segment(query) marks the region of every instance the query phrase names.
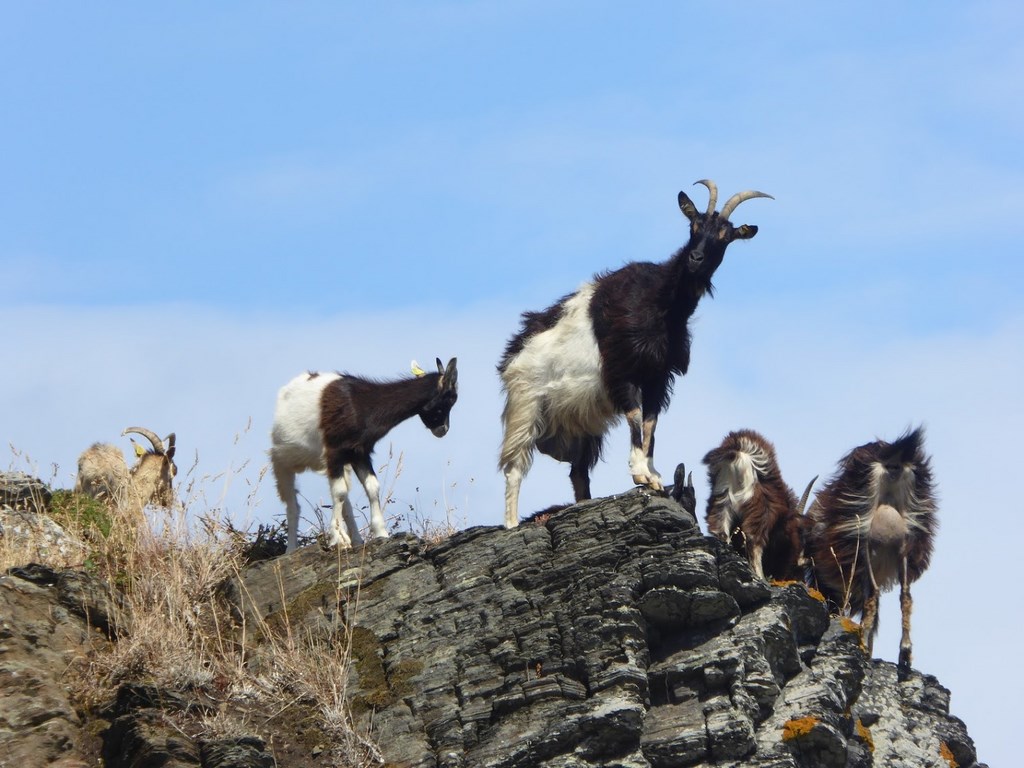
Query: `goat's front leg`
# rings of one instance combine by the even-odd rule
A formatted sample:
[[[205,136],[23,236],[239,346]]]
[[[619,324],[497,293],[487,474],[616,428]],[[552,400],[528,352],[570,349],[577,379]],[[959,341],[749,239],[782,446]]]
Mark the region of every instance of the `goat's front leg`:
[[[901,593],[900,598],[902,617],[902,631],[897,670],[899,680],[904,680],[909,677],[911,670],[912,650],[910,634],[911,628],[912,599],[910,589],[907,559],[905,555],[901,558],[900,567]]]
[[[329,479],[333,508],[328,541],[330,546],[335,546],[345,549],[350,548],[354,543],[358,546],[363,542],[354,523],[354,517],[350,499],[351,485],[351,471],[349,466],[344,465],[330,469],[329,474]],[[346,523],[351,520],[352,524],[343,527],[343,518]],[[352,530],[356,535],[350,537]]]
[[[877,632],[879,619],[878,611],[880,596],[880,590],[873,571],[873,561],[870,550],[870,544],[868,550],[861,560],[865,568],[865,573],[860,576],[862,583],[862,592],[864,596],[864,604],[862,622],[862,635],[867,655],[871,657],[873,650],[873,641]]]
[[[764,571],[763,564],[764,546],[760,543],[753,543],[748,550],[748,559],[755,574],[761,581],[768,581]]]
[[[664,491],[661,477],[654,468],[652,463],[654,443],[654,432],[657,422],[657,414],[644,415],[638,404],[626,411],[626,419],[630,429],[631,447],[629,466],[633,482],[639,485],[644,485],[656,491]]]
[[[373,470],[371,461],[367,458],[362,460],[353,462],[353,468],[368,497],[370,508],[370,531],[371,537],[380,538],[385,538],[389,536],[385,522],[380,499],[380,483]],[[345,519],[355,539],[358,535],[358,528],[354,519],[351,514]]]
[[[864,608],[861,627],[862,639],[868,658],[872,655],[874,638],[878,625],[878,614],[879,594],[876,590],[872,590],[865,596]]]

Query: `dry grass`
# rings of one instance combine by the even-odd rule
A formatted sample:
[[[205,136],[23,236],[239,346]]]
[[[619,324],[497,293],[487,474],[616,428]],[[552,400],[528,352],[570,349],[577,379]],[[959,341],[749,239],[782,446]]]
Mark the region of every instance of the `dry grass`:
[[[207,507],[201,480],[186,480],[183,492],[186,501],[173,509],[146,509],[145,520],[132,519],[117,506],[107,507],[69,492],[54,494],[60,505],[47,511],[58,518],[67,535],[83,543],[72,555],[59,556],[29,540],[0,537],[0,568],[39,562],[55,568],[84,568],[122,591],[131,613],[131,630],[104,650],[98,651],[78,670],[74,686],[85,709],[109,700],[124,681],[140,681],[203,697],[215,704],[196,722],[206,737],[256,735],[270,741],[284,721],[312,718],[325,743],[319,746],[341,765],[381,766],[383,757],[368,735],[354,728],[347,691],[352,653],[350,633],[342,625],[314,633],[291,627],[285,617],[284,626],[235,626],[219,594],[219,586],[245,568],[252,534],[238,529],[216,508]],[[454,532],[453,508],[444,501],[445,522],[437,524],[411,506],[409,518],[425,538],[439,540]],[[400,456],[386,493],[389,504],[401,465]],[[280,530],[260,528],[260,536],[283,535]],[[393,528],[403,523],[403,516],[394,516]],[[352,604],[353,595],[342,596]]]

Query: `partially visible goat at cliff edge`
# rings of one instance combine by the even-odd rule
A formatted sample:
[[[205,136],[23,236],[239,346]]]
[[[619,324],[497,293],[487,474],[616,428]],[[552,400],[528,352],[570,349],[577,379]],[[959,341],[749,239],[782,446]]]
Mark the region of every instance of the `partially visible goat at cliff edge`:
[[[709,533],[730,544],[736,551],[746,555],[756,575],[762,579],[769,576],[779,580],[801,579],[805,519],[802,512],[814,480],[807,487],[802,499],[798,502],[795,494],[782,478],[773,444],[756,431],[745,429],[730,432],[719,446],[706,454],[702,460],[707,466],[711,494],[708,501],[706,517]]]
[[[839,470],[819,494],[809,510],[810,526],[807,551],[812,563],[810,580],[838,610],[861,614],[865,641],[869,654],[878,628],[878,595],[899,583],[903,624],[898,667],[902,675],[909,673],[911,662],[910,624],[912,605],[910,586],[928,568],[937,527],[936,504],[930,461],[923,449],[923,428],[907,432],[892,443],[879,440],[855,448],[840,461]]]
[[[653,466],[654,434],[658,416],[668,405],[675,376],[686,374],[691,356],[688,322],[702,296],[714,292],[711,280],[731,241],[753,238],[758,227],[749,225],[734,227],[727,218],[746,199],[771,196],[753,191],[737,193],[716,213],[717,187],[711,180],[698,181],[709,189],[710,200],[706,212],[700,213],[684,192],[678,194],[678,205],[691,224],[689,241],[664,263],[634,262],[612,272],[602,273],[543,312],[524,312],[521,330],[510,339],[498,367],[506,397],[503,417],[504,432],[499,464],[506,478],[505,526],[517,526],[520,484],[532,463],[534,449],[571,465],[570,476],[576,501],[590,498],[590,472],[600,459],[605,432],[624,414],[630,429],[631,449],[629,467],[633,482],[663,491],[662,479]]]
[[[95,443],[79,456],[75,491],[132,511],[139,511],[148,504],[167,507],[173,504],[173,481],[177,470],[173,460],[175,449],[175,434],[171,433],[167,439],[167,445],[152,431],[139,427],[129,427],[123,431],[122,436],[131,433],[143,435],[153,447],[150,452],[132,440],[137,460],[130,470],[120,449],[110,444]]]
[[[457,377],[456,358],[452,358],[445,369],[437,358],[437,373],[427,373],[414,366],[414,377],[382,383],[347,374],[311,372],[297,376],[279,391],[275,413],[270,454],[278,492],[287,509],[288,553],[296,550],[299,515],[295,479],[296,474],[308,470],[327,473],[333,504],[329,543],[343,548],[363,544],[349,498],[353,468],[367,495],[370,505],[370,532],[373,537],[388,537],[380,500],[380,486],[372,466],[371,457],[375,444],[395,426],[416,414],[435,436],[443,437],[449,429],[449,414],[457,399]]]

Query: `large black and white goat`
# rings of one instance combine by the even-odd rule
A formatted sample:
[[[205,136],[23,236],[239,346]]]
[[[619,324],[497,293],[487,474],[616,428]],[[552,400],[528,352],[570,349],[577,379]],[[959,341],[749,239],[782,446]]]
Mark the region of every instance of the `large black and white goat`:
[[[272,432],[271,461],[279,495],[286,506],[288,531],[287,552],[296,549],[299,514],[296,492],[296,474],[309,470],[327,473],[333,506],[329,543],[344,548],[363,543],[350,501],[351,473],[353,469],[367,495],[370,506],[370,533],[372,537],[388,537],[380,499],[380,485],[372,466],[371,457],[375,444],[398,424],[417,414],[436,437],[443,437],[449,429],[450,412],[457,399],[457,377],[456,358],[452,358],[446,367],[437,359],[437,372],[427,373],[414,367],[414,377],[384,382],[338,373],[307,373],[298,376],[279,390]]]
[[[890,443],[880,439],[853,449],[841,460],[836,474],[818,494],[808,513],[810,524],[807,547],[812,567],[809,581],[821,591],[837,611],[860,614],[869,653],[878,627],[878,602],[880,593],[899,584],[903,625],[898,666],[902,675],[909,672],[911,661],[910,623],[912,606],[910,586],[929,566],[937,524],[936,502],[929,456],[925,455],[923,428],[916,428]]]
[[[754,190],[737,193],[716,213],[717,187],[711,180],[700,180],[709,190],[710,202],[702,214],[684,192],[678,193],[678,205],[691,224],[689,242],[664,263],[636,262],[599,275],[543,312],[524,312],[521,330],[510,339],[498,367],[506,399],[503,414],[504,433],[499,463],[506,480],[505,527],[518,525],[518,500],[521,483],[532,462],[534,449],[571,465],[570,476],[576,501],[590,498],[590,472],[600,458],[605,432],[624,414],[632,436],[629,467],[634,482],[662,491],[662,479],[652,464],[657,417],[668,404],[675,376],[687,373],[690,356],[689,320],[702,296],[713,291],[711,280],[731,241],[753,238],[758,228],[751,225],[733,226],[728,218],[745,199],[771,196]]]
[[[803,509],[814,481],[809,484],[800,501],[782,478],[774,445],[755,430],[744,429],[728,433],[718,447],[708,452],[702,460],[708,467],[710,494],[707,505],[706,520],[710,534],[729,544],[738,552],[746,555],[756,575],[762,579],[794,580],[803,577],[802,558],[804,542],[804,522]]]

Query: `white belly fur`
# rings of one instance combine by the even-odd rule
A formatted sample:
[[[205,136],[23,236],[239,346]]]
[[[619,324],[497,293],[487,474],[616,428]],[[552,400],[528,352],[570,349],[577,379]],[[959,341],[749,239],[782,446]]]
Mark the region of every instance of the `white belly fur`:
[[[519,353],[509,363],[502,376],[511,401],[517,394],[541,396],[541,418],[544,424],[544,435],[602,435],[618,418],[607,395],[601,376],[601,361],[588,307],[595,287],[592,283],[586,283],[567,301],[561,318],[555,326],[530,338]]]

